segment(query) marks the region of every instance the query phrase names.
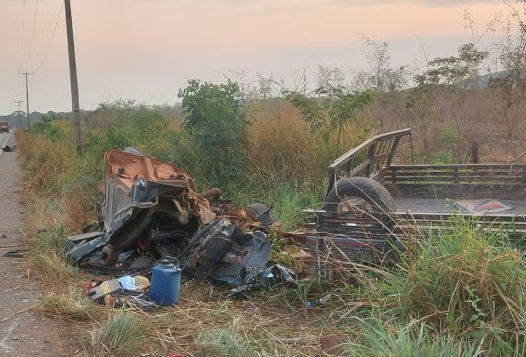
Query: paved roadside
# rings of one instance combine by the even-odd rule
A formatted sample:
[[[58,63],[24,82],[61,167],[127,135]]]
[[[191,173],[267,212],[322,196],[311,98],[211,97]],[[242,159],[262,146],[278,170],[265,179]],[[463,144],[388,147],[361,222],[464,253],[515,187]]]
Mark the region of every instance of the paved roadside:
[[[57,322],[43,317],[36,313],[27,310],[36,304],[38,295],[40,291],[39,281],[28,278],[28,266],[24,258],[10,257],[5,257],[4,253],[22,248],[22,235],[20,230],[23,225],[24,214],[24,208],[21,204],[18,189],[20,176],[16,149],[14,152],[0,152],[0,307],[0,356],[4,357],[19,356],[42,356],[46,357],[57,356],[73,356],[60,332]],[[14,134],[0,134],[0,148],[5,145],[14,146]]]

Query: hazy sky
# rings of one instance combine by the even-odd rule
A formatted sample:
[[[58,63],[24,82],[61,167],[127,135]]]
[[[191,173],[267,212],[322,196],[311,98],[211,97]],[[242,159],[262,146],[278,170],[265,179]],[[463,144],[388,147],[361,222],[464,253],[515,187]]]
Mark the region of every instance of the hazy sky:
[[[430,58],[454,54],[458,46],[471,38],[465,28],[464,11],[469,11],[480,29],[503,7],[501,0],[289,0],[72,0],[72,5],[81,107],[92,110],[101,102],[119,99],[133,99],[149,104],[175,103],[178,91],[191,78],[220,82],[229,71],[245,71],[250,77],[258,73],[292,81],[303,69],[312,70],[319,64],[337,66],[348,70],[366,68],[364,35],[376,40],[389,42],[394,65],[413,64],[424,58],[422,47]],[[0,0],[0,114],[8,114],[16,109],[14,100],[25,99],[25,85],[19,71],[37,72],[30,79],[30,111],[71,110],[66,36],[62,0]]]

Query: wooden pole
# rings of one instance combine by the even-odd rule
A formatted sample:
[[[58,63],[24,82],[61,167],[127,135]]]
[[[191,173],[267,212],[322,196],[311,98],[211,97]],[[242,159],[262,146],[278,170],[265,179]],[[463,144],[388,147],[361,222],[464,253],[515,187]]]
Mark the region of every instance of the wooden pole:
[[[75,130],[75,135],[77,151],[78,156],[82,155],[82,150],[81,129],[79,115],[80,107],[79,100],[79,96],[76,61],[74,43],[71,9],[71,5],[70,0],[65,0],[65,6],[66,24],[68,44],[69,65],[70,71],[71,94],[73,119]]]

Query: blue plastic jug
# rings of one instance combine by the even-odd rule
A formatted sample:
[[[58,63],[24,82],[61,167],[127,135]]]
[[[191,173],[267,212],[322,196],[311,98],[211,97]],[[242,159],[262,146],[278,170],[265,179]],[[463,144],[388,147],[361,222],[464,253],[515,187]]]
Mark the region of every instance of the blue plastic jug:
[[[180,268],[171,263],[169,259],[163,259],[160,263],[155,265],[153,269],[150,291],[150,298],[156,303],[163,306],[168,306],[176,304],[179,299],[181,272]]]

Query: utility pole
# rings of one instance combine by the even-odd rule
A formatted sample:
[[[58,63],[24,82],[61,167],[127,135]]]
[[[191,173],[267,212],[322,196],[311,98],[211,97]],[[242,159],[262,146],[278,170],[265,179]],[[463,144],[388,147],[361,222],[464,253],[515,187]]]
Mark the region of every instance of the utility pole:
[[[21,111],[20,107],[20,103],[24,102],[21,100],[17,100],[19,101],[14,101],[18,106],[18,110],[19,124],[20,129],[22,126]]]
[[[76,62],[75,53],[73,31],[70,0],[64,0],[65,4],[65,12],[67,33],[70,76],[71,87],[72,109],[73,118],[75,129],[75,136],[78,156],[82,155],[81,129],[80,124],[79,113],[80,109]]]
[[[27,129],[30,130],[30,121],[29,104],[29,100],[28,81],[28,76],[30,75],[34,75],[34,72],[30,73],[26,72],[19,72],[19,74],[21,74],[25,76],[26,88],[26,96],[27,114]]]

